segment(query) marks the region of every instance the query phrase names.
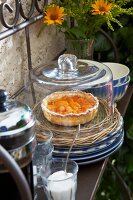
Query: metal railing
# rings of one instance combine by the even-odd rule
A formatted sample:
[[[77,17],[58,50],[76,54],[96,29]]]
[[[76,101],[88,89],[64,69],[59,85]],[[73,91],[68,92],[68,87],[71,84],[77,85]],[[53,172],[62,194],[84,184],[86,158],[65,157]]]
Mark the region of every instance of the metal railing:
[[[0,4],[0,22],[2,26],[1,27],[0,37],[0,41],[14,34],[19,31],[24,29],[25,30],[25,34],[27,51],[28,66],[29,72],[32,68],[31,51],[30,37],[29,32],[29,28],[32,24],[37,22],[38,20],[42,19],[43,15],[43,9],[46,4],[47,6],[48,0],[31,0],[30,6],[28,3],[28,13],[26,8],[25,10],[24,7],[24,3],[20,0],[16,0],[10,4],[6,2]],[[17,96],[24,90],[24,86],[21,87],[21,88],[14,93],[11,97],[15,98]],[[35,103],[35,97],[34,90],[31,83],[32,94],[33,96],[33,100]],[[8,14],[11,15],[11,19],[10,20],[6,17]],[[30,80],[30,75],[29,78]]]
[[[25,28],[39,20],[43,17],[43,7],[47,4],[47,0],[43,0],[43,2],[40,0],[31,0],[31,4],[27,6],[29,7],[28,8],[27,14],[25,10],[27,10],[23,8],[24,6],[22,1],[20,0],[15,0],[10,6],[10,4],[5,2],[0,4],[0,22],[2,25],[2,26],[6,28],[5,30],[0,33],[0,40],[1,40]],[[12,16],[12,20],[7,19],[6,15],[8,14]]]

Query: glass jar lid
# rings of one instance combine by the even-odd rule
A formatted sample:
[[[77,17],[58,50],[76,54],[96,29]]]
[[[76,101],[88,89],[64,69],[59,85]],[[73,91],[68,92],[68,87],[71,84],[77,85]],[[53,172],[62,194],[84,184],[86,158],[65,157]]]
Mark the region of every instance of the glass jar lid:
[[[52,63],[49,65],[44,66],[40,66],[36,68],[31,71],[31,76],[33,80],[41,84],[56,86],[66,86],[70,87],[79,85],[84,84],[89,82],[90,86],[94,87],[93,86],[101,84],[105,84],[112,80],[112,73],[108,67],[101,63],[95,61],[89,60],[79,60],[75,55],[69,54],[64,54],[59,57],[58,62],[59,63]]]
[[[11,135],[16,133],[21,132],[31,127],[35,122],[35,120],[32,111],[29,106],[18,101],[8,100],[8,93],[4,90],[0,90],[0,137],[3,136]]]

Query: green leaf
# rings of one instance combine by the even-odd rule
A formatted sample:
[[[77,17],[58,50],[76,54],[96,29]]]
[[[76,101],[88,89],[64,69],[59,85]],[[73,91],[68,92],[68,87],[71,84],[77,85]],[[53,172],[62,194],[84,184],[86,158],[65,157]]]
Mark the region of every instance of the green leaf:
[[[100,33],[98,33],[96,37],[95,50],[96,51],[103,52],[101,51],[106,51],[110,50],[111,46],[108,40],[106,40],[108,39],[104,37],[106,36],[104,36]]]
[[[128,154],[125,159],[126,160],[127,168],[128,166],[127,171],[130,175],[131,172],[133,172],[133,158],[132,154]]]
[[[133,123],[129,128],[128,126],[127,137],[127,138],[133,140]],[[131,121],[132,123],[132,120]]]
[[[72,36],[73,35],[74,38],[77,39],[82,39],[80,38],[85,39],[86,39],[86,37],[85,33],[83,29],[82,30],[80,26],[80,28],[78,27],[74,27],[70,29],[69,28],[69,32]]]
[[[133,27],[126,27],[122,29],[119,29],[119,33],[122,40],[123,38],[123,41],[126,40],[126,45],[129,49],[133,49],[133,36],[132,38],[133,32]]]

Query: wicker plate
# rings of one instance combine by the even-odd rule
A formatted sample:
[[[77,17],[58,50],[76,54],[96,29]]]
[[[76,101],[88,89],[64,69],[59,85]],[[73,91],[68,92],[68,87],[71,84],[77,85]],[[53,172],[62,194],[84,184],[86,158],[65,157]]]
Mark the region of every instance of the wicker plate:
[[[121,139],[119,139],[123,134],[123,129],[120,129],[117,134],[116,134],[111,138],[107,140],[100,144],[96,144],[93,146],[90,145],[82,147],[81,149],[73,149],[73,147],[70,153],[69,157],[85,155],[89,155],[103,151],[104,151],[119,140]],[[55,146],[53,153],[54,156],[59,156],[66,157],[68,153],[69,149],[68,147],[67,149],[61,148],[63,149],[56,147]]]
[[[76,160],[83,160],[95,158],[101,156],[106,153],[112,150],[117,147],[120,142],[124,137],[124,132],[122,129],[119,134],[119,136],[120,137],[116,138],[115,139],[110,145],[106,144],[107,145],[102,147],[98,146],[93,149],[88,148],[87,150],[82,152],[83,153],[76,152],[74,155],[72,151],[70,154],[70,158]],[[54,150],[53,155],[55,157],[65,157],[67,156],[67,152],[66,155],[64,152],[60,152],[56,153]]]
[[[112,131],[114,132],[111,132],[103,137],[100,138],[93,142],[89,144],[74,145],[72,148],[72,150],[81,150],[85,149],[89,147],[91,148],[92,147],[98,146],[109,140],[110,140],[118,135],[120,130],[123,128],[123,119],[124,118],[120,117],[118,125],[115,130]],[[64,146],[61,146],[57,145],[59,146],[54,145],[55,149],[62,150],[66,150],[67,152],[69,148],[71,147],[67,146],[62,145]]]
[[[114,115],[113,119],[112,119],[109,106],[105,100],[99,99],[99,106],[98,113],[94,120],[84,125],[81,125],[81,129],[79,137],[76,140],[75,145],[82,146],[90,144],[92,144],[98,140],[103,138],[115,130],[120,122],[120,117],[121,117],[117,109],[115,107],[114,111]],[[46,129],[50,129],[53,133],[53,141],[54,145],[59,146],[65,146],[69,147],[72,143],[73,139],[75,135],[77,126],[73,127],[67,127],[63,126],[55,125],[49,122],[44,116],[41,108],[40,103],[36,106],[35,106],[33,110],[36,116],[37,121],[36,126],[41,128],[45,130]],[[39,137],[42,137],[38,132]]]

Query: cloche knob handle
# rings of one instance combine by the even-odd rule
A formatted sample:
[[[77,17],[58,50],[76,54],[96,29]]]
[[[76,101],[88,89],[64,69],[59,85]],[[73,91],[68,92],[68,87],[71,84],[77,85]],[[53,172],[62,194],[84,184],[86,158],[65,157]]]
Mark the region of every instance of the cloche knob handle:
[[[61,55],[58,59],[58,62],[59,68],[61,71],[66,73],[71,71],[72,72],[77,71],[77,57],[75,55],[69,54],[65,54]]]

